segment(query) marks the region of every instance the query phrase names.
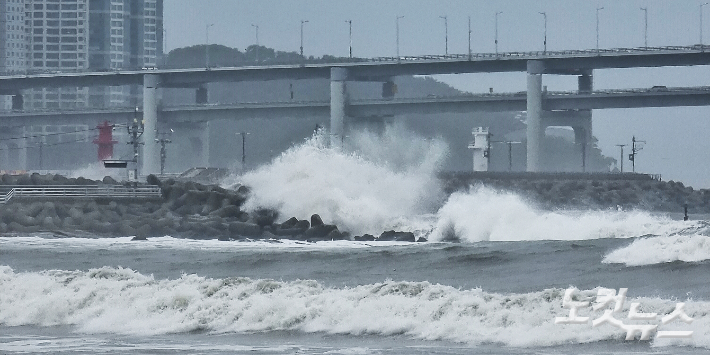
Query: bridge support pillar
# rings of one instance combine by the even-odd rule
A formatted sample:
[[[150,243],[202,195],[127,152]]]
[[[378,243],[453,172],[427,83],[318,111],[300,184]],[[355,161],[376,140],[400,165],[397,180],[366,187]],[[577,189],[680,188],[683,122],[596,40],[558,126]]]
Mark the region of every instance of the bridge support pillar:
[[[348,101],[347,95],[346,82],[348,75],[348,70],[344,68],[332,67],[330,75],[331,82],[330,99],[330,140],[331,148],[342,148],[344,137],[347,100]]]
[[[157,96],[157,92],[159,85],[159,76],[154,74],[144,74],[143,101],[143,122],[144,126],[143,141],[144,145],[143,150],[142,169],[141,174],[145,175],[154,174],[159,174],[160,170],[160,152],[159,145],[156,141],[157,135]]]
[[[200,161],[203,167],[210,167],[210,121],[206,121],[200,125],[201,133],[200,141],[202,146],[200,152],[201,152]]]
[[[573,127],[575,134],[575,144],[580,147],[581,165],[582,172],[586,172],[587,168],[587,164],[589,144],[592,140],[592,110],[584,110],[579,112],[584,116],[579,121],[578,125]],[[593,89],[593,70],[589,69],[578,77],[578,93],[592,93]]]
[[[527,138],[527,172],[539,172],[541,168],[540,162],[541,146],[544,135],[544,130],[542,124],[542,75],[544,71],[544,62],[536,60],[531,60],[527,62],[527,130],[526,134]]]

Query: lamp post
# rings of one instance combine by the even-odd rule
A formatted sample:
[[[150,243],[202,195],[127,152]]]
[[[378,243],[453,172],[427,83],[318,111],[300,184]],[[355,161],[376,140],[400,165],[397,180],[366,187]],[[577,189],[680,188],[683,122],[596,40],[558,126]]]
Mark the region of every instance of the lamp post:
[[[504,12],[496,12],[495,15],[495,49],[496,57],[498,54],[498,16]]]
[[[707,3],[704,3],[699,6],[700,10],[699,13],[699,17],[700,21],[699,22],[699,36],[701,51],[704,51],[703,38],[703,6],[710,4],[706,2]]]
[[[353,57],[352,52],[352,20],[346,20],[345,22],[349,24],[349,58],[351,58]]]
[[[250,134],[250,133],[242,131],[242,132],[237,133],[240,134],[242,139],[242,169],[245,169],[246,167],[245,163],[246,163],[245,144],[245,139],[246,135]]]
[[[214,25],[213,23],[211,24],[207,24],[206,27],[206,33],[205,52],[205,62],[206,68],[209,68],[209,28]]]
[[[400,59],[400,42],[399,38],[400,38],[399,24],[399,20],[405,17],[403,16],[396,16],[396,50],[397,60],[399,63]]]
[[[302,58],[304,54],[303,47],[303,30],[304,24],[310,22],[307,20],[301,20],[300,31],[300,54]]]
[[[596,49],[598,55],[599,53],[599,11],[605,8],[603,7],[598,7],[596,10]]]
[[[440,16],[438,17],[444,20],[445,30],[445,55],[448,55],[448,18],[445,14],[445,16]]]
[[[546,12],[539,12],[539,14],[543,15],[544,19],[544,39],[543,43],[544,47],[543,53],[546,53],[547,43],[547,19]]]
[[[641,7],[640,10],[644,11],[644,48],[647,48],[648,46],[648,40],[647,42],[648,36],[648,11],[647,7]]]
[[[251,24],[251,26],[255,28],[255,37],[256,43],[255,41],[256,46],[255,51],[256,49],[256,62],[259,62],[259,26],[254,24]]]

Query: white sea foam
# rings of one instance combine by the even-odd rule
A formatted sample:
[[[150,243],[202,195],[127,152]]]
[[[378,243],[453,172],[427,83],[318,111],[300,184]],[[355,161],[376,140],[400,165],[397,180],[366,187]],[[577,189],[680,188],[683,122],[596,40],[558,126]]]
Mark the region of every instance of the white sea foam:
[[[656,236],[636,239],[629,245],[615,250],[606,255],[602,261],[604,263],[617,263],[624,264],[628,266],[636,266],[666,263],[677,261],[690,262],[698,262],[710,259],[710,236],[699,234],[676,234],[668,236]]]
[[[446,203],[438,212],[438,219],[432,235],[432,240],[447,240],[452,238],[466,242],[491,241],[554,240],[578,240],[604,238],[621,238],[634,237],[649,234],[669,234],[688,226],[661,216],[639,211],[622,212],[618,211],[547,211],[536,208],[530,203],[512,193],[493,190],[489,188],[479,187],[467,192],[458,192],[451,195]]]
[[[19,273],[6,266],[0,266],[0,324],[8,326],[32,325],[37,326],[73,325],[80,332],[136,335],[143,336],[200,330],[216,333],[243,333],[285,330],[302,332],[356,335],[369,334],[385,336],[403,334],[413,338],[429,340],[446,340],[473,344],[492,342],[521,347],[572,344],[624,338],[625,333],[612,326],[570,325],[554,324],[554,318],[567,316],[568,310],[562,308],[563,288],[520,294],[489,293],[479,289],[464,290],[426,282],[401,282],[391,281],[348,288],[326,287],[315,281],[308,280],[287,282],[241,278],[213,279],[184,274],[181,278],[159,280],[127,269],[106,267],[84,271],[47,271],[32,273]],[[706,347],[710,346],[710,319],[707,315],[708,302],[686,301],[685,312],[696,321],[689,325],[682,323],[664,326],[663,330],[691,330],[695,332],[691,340],[682,340],[684,344]],[[644,312],[668,314],[674,310],[676,301],[648,298],[630,298],[622,312],[627,313],[630,302],[641,302]],[[590,309],[582,309],[579,316],[601,317]],[[596,295],[596,290],[581,291],[586,296]]]
[[[435,171],[447,151],[445,145],[439,140],[427,140],[397,127],[391,127],[380,137],[367,132],[354,132],[348,141],[350,146],[342,150],[326,148],[322,143],[328,136],[317,136],[287,151],[267,165],[241,176],[228,179],[224,184],[228,186],[238,182],[249,186],[252,190],[251,196],[244,207],[248,210],[264,207],[279,210],[283,219],[294,216],[300,219],[308,219],[313,212],[319,214],[325,222],[338,225],[342,229],[356,234],[369,233],[379,233],[390,228],[403,218],[433,212],[442,199]]]

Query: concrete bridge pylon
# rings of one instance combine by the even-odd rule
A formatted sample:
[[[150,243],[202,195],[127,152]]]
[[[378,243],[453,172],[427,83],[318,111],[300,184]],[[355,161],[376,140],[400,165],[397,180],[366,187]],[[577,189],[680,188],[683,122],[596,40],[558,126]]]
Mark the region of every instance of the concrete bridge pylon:
[[[342,148],[344,137],[346,110],[348,101],[347,86],[346,81],[348,78],[348,69],[337,67],[332,67],[330,75],[330,81],[331,85],[330,90],[330,146],[337,149]]]
[[[529,60],[527,63],[527,127],[526,135],[527,141],[527,171],[532,172],[538,172],[541,168],[540,161],[541,145],[544,134],[544,130],[542,124],[542,75],[545,69],[544,62],[539,60]]]

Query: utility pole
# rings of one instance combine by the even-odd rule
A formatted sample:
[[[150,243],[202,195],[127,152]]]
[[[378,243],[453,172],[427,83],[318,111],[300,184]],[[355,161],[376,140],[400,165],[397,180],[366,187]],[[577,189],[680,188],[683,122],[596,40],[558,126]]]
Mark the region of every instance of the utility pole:
[[[632,172],[635,172],[635,158],[638,152],[642,150],[643,146],[646,142],[642,140],[637,140],[634,135],[632,138],[632,152],[633,153],[629,154],[629,159],[632,163]]]
[[[156,138],[155,141],[161,145],[160,156],[160,174],[163,175],[165,174],[165,164],[167,155],[166,148],[166,144],[169,144],[173,142],[169,139],[165,137],[166,133],[162,133],[164,134],[161,134],[162,138]],[[172,128],[171,130],[171,134],[173,132]]]
[[[256,47],[256,61],[258,64],[259,60],[259,26],[254,24],[251,24],[251,26],[255,28],[255,35],[256,43],[255,41]]]
[[[623,173],[623,158],[624,156],[623,151],[623,147],[627,145],[625,144],[617,144],[616,146],[620,147],[620,173]]]
[[[245,170],[246,168],[246,160],[245,145],[245,141],[246,135],[250,134],[250,133],[242,131],[242,132],[237,133],[240,134],[242,139],[242,169]]]
[[[143,135],[144,129],[143,125],[138,120],[138,107],[135,108],[133,123],[131,125],[127,125],[128,133],[132,140],[127,143],[133,146],[134,155],[132,161],[134,164],[134,178],[137,182],[138,176],[138,158],[139,154],[138,150],[140,145],[145,144],[141,142],[137,139]]]
[[[43,170],[43,138],[45,137],[40,137],[39,144],[39,169],[42,170]]]
[[[445,55],[448,55],[448,16],[444,15],[446,16],[440,16],[438,17],[444,20],[445,30]]]

